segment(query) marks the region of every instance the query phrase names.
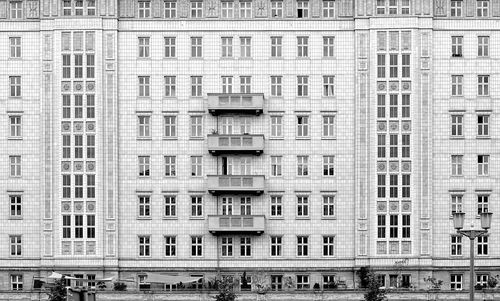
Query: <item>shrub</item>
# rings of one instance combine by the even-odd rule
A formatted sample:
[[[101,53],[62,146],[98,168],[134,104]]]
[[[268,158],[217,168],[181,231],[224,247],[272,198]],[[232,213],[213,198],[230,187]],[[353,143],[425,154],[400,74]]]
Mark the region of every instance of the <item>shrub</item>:
[[[213,297],[216,301],[235,301],[237,297],[233,290],[234,282],[227,278],[223,278],[222,280],[218,281],[218,293],[217,295]]]
[[[362,288],[367,288],[369,284],[369,276],[370,271],[369,267],[361,267],[356,273],[359,278],[359,287]]]
[[[114,282],[113,286],[113,290],[118,291],[126,291],[127,287],[127,285],[125,283],[121,282]]]
[[[385,289],[381,289],[379,281],[377,279],[376,275],[372,272],[370,271],[367,276],[368,285],[367,286],[367,291],[364,295],[365,300],[368,301],[383,301],[387,300],[386,296],[386,292]]]
[[[55,284],[49,288],[48,296],[48,300],[51,301],[65,301],[66,299],[66,295],[67,293],[65,285],[66,280],[65,282],[64,276],[63,278],[55,280]]]

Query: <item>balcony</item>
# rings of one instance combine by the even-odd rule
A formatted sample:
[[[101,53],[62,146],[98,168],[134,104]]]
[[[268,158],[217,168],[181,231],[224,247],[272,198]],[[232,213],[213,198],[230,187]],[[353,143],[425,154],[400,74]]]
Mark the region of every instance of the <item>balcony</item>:
[[[208,136],[208,148],[209,152],[213,155],[226,154],[252,154],[259,155],[263,152],[264,146],[264,135],[223,135],[213,134]]]
[[[240,215],[212,215],[208,216],[209,232],[215,235],[224,234],[252,234],[259,235],[263,233],[265,229],[265,217],[262,215],[246,215],[248,216]]]
[[[226,113],[246,114],[259,115],[263,112],[263,104],[264,96],[262,93],[256,94],[250,94],[227,93],[222,94],[216,93],[208,93],[208,105],[209,113],[213,115],[218,115]]]
[[[208,180],[207,183],[209,193],[214,195],[229,194],[246,194],[259,195],[264,192],[264,175],[207,175]]]

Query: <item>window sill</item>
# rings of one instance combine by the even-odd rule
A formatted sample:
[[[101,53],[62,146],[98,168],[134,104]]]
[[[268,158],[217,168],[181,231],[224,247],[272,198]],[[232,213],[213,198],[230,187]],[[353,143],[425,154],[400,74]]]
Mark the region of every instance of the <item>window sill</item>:
[[[294,139],[299,140],[311,140],[311,137],[297,137]]]
[[[203,220],[206,218],[202,216],[203,217],[195,217],[191,216],[190,218],[189,216],[189,220]]]
[[[164,217],[161,219],[166,220],[178,220],[178,217]]]
[[[137,220],[152,220],[152,217],[137,217]]]
[[[15,216],[9,216],[9,218],[7,219],[12,220],[23,220],[23,217],[21,216],[19,217]]]
[[[295,219],[298,220],[309,220],[312,218],[308,217],[299,217],[297,215]]]
[[[269,137],[268,140],[284,140],[284,137]]]
[[[150,57],[137,57],[137,60],[144,61],[150,61],[153,59]]]
[[[463,136],[450,136],[449,139],[454,140],[465,140],[465,137]]]
[[[147,180],[145,179],[149,179],[152,177],[150,176],[143,176],[139,175],[138,178],[138,179]]]
[[[7,140],[23,140],[23,137],[8,137]]]
[[[137,140],[144,141],[150,141],[153,139],[150,137],[137,137]]]
[[[463,179],[464,177],[464,175],[451,175],[450,178],[455,179]]]
[[[268,219],[271,220],[284,220],[284,217],[283,216],[279,217],[269,216]]]
[[[178,97],[176,96],[163,96],[163,100],[178,100]]]
[[[8,59],[11,61],[22,61],[22,57],[9,57]]]
[[[335,137],[322,137],[321,140],[337,140],[337,138]]]
[[[451,57],[450,55],[450,59],[464,59],[464,56],[463,55],[457,56],[452,55]]]
[[[178,60],[178,57],[163,57],[164,60]]]
[[[202,141],[204,140],[204,137],[190,137],[189,140]]]
[[[237,59],[241,60],[246,61],[253,61],[253,58],[251,57],[240,57]]]
[[[299,56],[298,56],[294,59],[299,60],[310,60],[312,59],[308,56],[303,56],[305,57]]]
[[[491,140],[491,137],[489,136],[476,136],[476,139],[483,140]]]
[[[336,216],[329,217],[327,216],[322,216],[322,218],[320,219],[325,220],[336,220],[337,219]]]
[[[476,96],[477,98],[488,99],[492,97],[489,95],[478,95]]]
[[[173,141],[178,140],[178,137],[163,137],[162,140]]]
[[[140,100],[152,100],[152,97],[150,96],[137,96],[137,99]]]
[[[162,177],[166,180],[171,179],[176,179],[177,177],[177,175],[173,176],[164,176]]]
[[[282,56],[270,56],[269,59],[272,60],[284,60],[284,57]]]

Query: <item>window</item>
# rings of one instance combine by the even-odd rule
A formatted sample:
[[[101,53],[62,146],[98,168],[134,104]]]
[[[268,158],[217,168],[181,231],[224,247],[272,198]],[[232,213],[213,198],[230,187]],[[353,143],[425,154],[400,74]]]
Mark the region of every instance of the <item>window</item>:
[[[176,57],[176,38],[174,37],[165,37],[164,40],[165,48],[165,52],[164,54],[166,58],[172,58]]]
[[[9,77],[10,85],[10,97],[20,97],[21,95],[21,77],[19,76],[11,76]]]
[[[323,236],[323,256],[328,256],[330,257],[335,255],[334,250],[335,245],[334,244],[334,236]]]
[[[489,155],[479,155],[477,156],[478,170],[478,175],[483,176],[487,176],[489,173]]]
[[[334,217],[335,215],[335,196],[331,195],[326,195],[328,196],[323,196],[323,217]]]
[[[297,156],[297,175],[300,176],[308,176],[309,174],[308,169],[309,157],[307,156]]]
[[[67,54],[63,54],[62,57],[62,72],[63,70],[62,77],[65,78],[70,78],[71,76],[71,55]]]
[[[463,75],[452,75],[452,96],[462,96],[463,94]]]
[[[463,155],[452,155],[451,157],[452,165],[451,172],[452,176],[462,176],[463,174]]]
[[[322,3],[323,18],[333,18],[335,17],[335,13],[334,9],[335,3],[333,0],[323,0]]]
[[[95,175],[93,174],[87,174],[87,198],[95,198]]]
[[[251,77],[249,76],[240,76],[240,93],[251,93]]]
[[[272,236],[270,237],[271,255],[273,257],[278,257],[282,256],[283,242],[282,236]]]
[[[172,257],[176,256],[176,252],[177,246],[176,241],[177,243],[176,236],[165,236],[165,256],[168,257]]]
[[[87,113],[87,118],[91,119],[94,118],[95,118],[95,95],[93,94],[88,94],[86,95]]]
[[[271,156],[271,176],[276,176],[274,177],[281,176],[282,176],[282,156]]]
[[[141,18],[149,18],[151,15],[151,2],[149,1],[139,1],[138,4],[138,17]]]
[[[478,78],[478,96],[488,96],[489,94],[489,75],[479,75]]]
[[[385,8],[386,4],[385,1],[387,0],[377,0],[376,5],[376,11],[377,15],[384,15],[385,13]]]
[[[489,130],[490,116],[488,115],[478,115],[477,118],[477,135],[482,137],[486,137],[489,136]]]
[[[203,217],[203,198],[200,196],[192,196],[191,199],[191,216],[194,217]]]
[[[398,94],[390,94],[389,97],[390,101],[389,104],[389,108],[390,118],[397,118],[398,116]]]
[[[458,235],[452,235],[451,238],[451,255],[454,256],[461,256],[462,254],[462,236]]]
[[[139,58],[150,58],[150,38],[148,37],[139,37],[138,40],[138,44],[139,50],[138,48]]]
[[[323,76],[323,96],[328,97],[333,97],[334,95],[334,76]]]
[[[250,58],[251,56],[251,38],[249,37],[240,37],[240,57],[245,58]],[[244,2],[244,3],[248,3],[247,2]],[[251,3],[252,2],[248,2],[249,3]]]
[[[271,37],[271,57],[282,57],[282,37]]]
[[[297,76],[297,96],[301,97],[305,97],[309,96],[309,92],[308,94],[309,88],[309,77],[307,76]]]
[[[141,138],[150,138],[151,136],[151,129],[150,131],[151,125],[151,116],[138,116],[138,137]]]
[[[221,201],[221,211],[222,215],[232,215],[233,213],[233,198],[231,197],[223,197]]]
[[[96,14],[96,4],[95,0],[88,0],[87,3],[87,15],[90,16],[95,16]]]
[[[451,118],[451,135],[454,136],[463,136],[463,115],[452,115]]]
[[[62,218],[62,228],[63,238],[71,238],[71,216],[69,215],[63,215]]]
[[[224,0],[226,1],[221,1],[221,18],[233,18],[234,16],[234,2],[232,1]]]
[[[202,56],[202,38],[200,37],[191,37],[191,57],[194,58],[201,58]],[[199,3],[201,3],[200,1]]]
[[[411,234],[411,226],[410,228],[411,220],[411,216],[408,214],[404,214],[400,217],[402,217],[402,228],[401,230],[402,234],[402,238],[410,238]]]
[[[72,9],[71,0],[63,0],[63,15],[66,16],[70,16],[71,14]]]
[[[281,291],[283,288],[283,276],[281,275],[271,275],[271,290],[274,291]]]
[[[323,175],[326,176],[334,176],[334,156],[323,156]]]
[[[398,238],[398,215],[390,214],[392,215],[389,215],[390,224],[389,227],[389,237],[392,238]]]
[[[462,54],[463,46],[463,37],[461,36],[452,36],[452,57],[462,57],[463,53]]]
[[[300,57],[308,57],[309,55],[308,56],[309,37],[297,37],[297,56]]]
[[[138,157],[139,163],[139,177],[149,177],[150,175],[150,157],[148,156],[140,156]]]
[[[409,78],[410,76],[410,55],[408,54],[403,54],[401,55],[402,65],[401,69],[402,71],[402,77],[405,78]]]
[[[150,77],[148,76],[140,76],[138,77],[139,83],[139,97],[150,97]]]
[[[322,136],[325,138],[331,138],[335,137],[335,116],[323,116],[323,129]]]
[[[385,78],[386,74],[385,76],[386,71],[385,66],[386,55],[384,54],[378,54],[377,57],[377,77],[380,78]]]
[[[233,238],[231,237],[221,237],[221,256],[226,257],[232,257],[233,255]]]
[[[84,234],[83,233],[83,215],[75,215],[75,238],[83,238]]]
[[[221,56],[224,58],[228,58],[233,57],[233,38],[231,37],[222,37],[221,40],[221,45],[222,47],[221,52]],[[228,3],[226,2],[221,2],[224,3]]]
[[[386,156],[386,135],[382,134],[379,134],[377,137],[378,142],[377,140],[378,145],[377,150],[377,154],[378,158],[385,158]]]
[[[87,238],[95,238],[95,215],[87,215]]]
[[[297,137],[309,137],[309,116],[297,116]]]
[[[23,289],[23,275],[17,274],[14,274],[10,275],[10,289],[16,291],[24,290]]]
[[[297,275],[296,278],[296,282],[297,290],[305,290],[310,289],[309,275]]]
[[[240,0],[239,4],[240,6],[239,13],[240,11],[240,18],[251,18],[252,16],[252,1],[250,0]]]
[[[194,18],[202,18],[203,14],[203,1],[191,0],[191,17]]]
[[[453,17],[461,17],[462,15],[462,9],[463,1],[461,0],[452,0],[450,6],[451,10],[450,11],[450,16]]]
[[[63,198],[71,198],[71,175],[62,175],[63,182],[62,186]]]
[[[196,177],[202,176],[202,157],[200,156],[191,156],[191,176]]]
[[[337,282],[335,278],[335,275],[323,275],[323,290],[333,290],[337,288]]]
[[[389,74],[390,78],[397,78],[398,76],[398,55],[396,54],[390,54],[389,57]]]
[[[402,180],[401,195],[402,198],[409,198],[410,196],[410,190],[411,192],[410,185],[411,175],[409,174],[402,174],[401,179]]]
[[[297,18],[308,18],[309,16],[309,1],[299,1],[301,0],[297,1]]]
[[[62,147],[63,145],[62,152],[62,157],[65,158],[71,158],[71,136],[69,135],[63,135],[62,138]]]
[[[95,136],[93,135],[87,135],[87,159],[91,159],[95,158]]]
[[[83,0],[76,0],[75,3],[75,15],[79,16],[83,15],[83,10],[84,12],[83,7],[84,5]]]
[[[74,103],[75,101],[74,110],[74,114],[75,118],[83,118],[83,95],[74,95]]]
[[[10,168],[10,177],[20,177],[21,175],[21,156],[9,156]]]
[[[151,286],[152,285],[148,282],[147,281],[147,275],[138,275],[138,286],[140,291],[145,291],[150,290]]]
[[[20,58],[21,56],[21,38],[19,37],[11,37],[9,38],[10,46],[10,58]]]
[[[203,117],[201,116],[191,116],[190,119],[190,137],[195,138],[202,138],[203,136],[203,126],[202,121],[203,123]]]
[[[138,206],[139,216],[140,218],[144,218],[151,217],[151,201],[149,196],[139,196],[138,199]]]
[[[223,76],[221,77],[222,89],[222,93],[233,93],[232,89],[233,81],[233,77],[231,76]]]
[[[477,3],[477,17],[488,17],[489,13],[489,1],[487,0],[478,0]]]
[[[282,76],[271,76],[271,96],[277,97],[281,97],[282,95]]]
[[[74,138],[75,142],[74,143],[74,150],[75,158],[83,158],[83,136],[81,135],[75,135]]]
[[[401,116],[404,118],[410,118],[410,94],[402,94],[402,99],[401,106],[402,104],[401,111]]]
[[[9,196],[10,208],[10,217],[15,218],[23,217],[22,216],[22,196],[20,195],[11,195]]]
[[[489,36],[479,36],[478,39],[478,57],[488,57],[489,55]]]
[[[191,96],[194,97],[201,97],[202,95],[202,77],[200,76],[191,76]]]
[[[452,195],[451,198],[451,214],[458,212],[462,212],[462,208],[463,202],[462,203],[463,196],[461,195]]]
[[[334,57],[334,37],[330,36],[326,36],[328,37],[323,37],[323,57]],[[322,1],[325,2],[332,2],[333,4],[333,1]]]
[[[380,118],[385,118],[386,114],[386,98],[385,94],[378,94],[377,97],[377,117]]]
[[[477,198],[477,214],[480,215],[481,213],[485,213],[488,212],[489,202],[489,195],[478,195]]]
[[[393,158],[397,158],[398,156],[398,135],[396,134],[391,134],[390,136],[389,134],[390,150],[390,157]]]
[[[280,196],[271,196],[270,199],[270,216],[273,217],[282,217],[283,215],[283,204],[282,197]]]
[[[83,55],[81,54],[75,54],[74,57],[74,77],[77,78],[83,78]]]
[[[165,96],[168,97],[175,97],[176,95],[176,77],[174,76],[166,76],[164,77],[165,81]]]
[[[18,138],[22,136],[21,127],[21,116],[9,116],[9,126],[10,130],[9,133],[9,137],[14,138],[14,137]]]
[[[488,287],[489,274],[476,274],[476,285],[482,286],[484,288]]]
[[[20,1],[11,1],[10,4],[10,13],[11,19],[21,19],[22,17],[22,2]]]
[[[282,18],[283,16],[283,1],[281,0],[271,0],[271,17],[274,18]]]
[[[164,1],[164,8],[165,18],[176,18],[177,5],[177,1],[175,0],[168,0]]]
[[[409,15],[410,13],[410,0],[401,0],[401,14],[404,15]]]
[[[191,256],[197,257],[201,257],[203,254],[203,237],[201,236],[191,236]]]
[[[309,237],[307,236],[297,236],[297,256],[301,257],[305,257],[308,256],[308,245]]]
[[[281,116],[272,116],[270,117],[271,121],[271,137],[274,138],[278,138],[283,137],[283,117]]]
[[[9,237],[10,243],[10,256],[22,256],[22,239],[20,235],[12,235]]]
[[[240,200],[240,215],[252,215],[252,201],[251,197],[241,197]]]
[[[139,256],[142,257],[147,257],[151,256],[151,243],[150,236],[139,236]]]
[[[297,199],[297,217],[308,217],[309,215],[309,197],[307,196],[298,196]]]
[[[176,175],[176,156],[166,156],[164,157],[165,161],[165,176],[168,177],[175,177]]]
[[[450,277],[450,286],[451,290],[462,290],[462,275],[460,274],[451,274]]]
[[[174,196],[164,196],[164,217],[176,217],[177,213],[176,206],[177,202],[176,201],[176,197]]]

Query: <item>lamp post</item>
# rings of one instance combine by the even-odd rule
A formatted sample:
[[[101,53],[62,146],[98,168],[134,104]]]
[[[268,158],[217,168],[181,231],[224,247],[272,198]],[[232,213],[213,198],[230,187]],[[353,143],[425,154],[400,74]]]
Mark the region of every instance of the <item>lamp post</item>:
[[[484,236],[488,231],[491,225],[492,216],[492,212],[483,212],[480,214],[481,226],[482,229],[475,230],[475,229],[466,230],[462,230],[463,228],[465,217],[465,212],[454,212],[453,215],[454,228],[456,229],[458,234],[468,237],[470,240],[470,291],[469,289],[470,297],[469,297],[470,301],[474,301],[474,285],[475,281],[474,272],[474,241],[477,237]]]

